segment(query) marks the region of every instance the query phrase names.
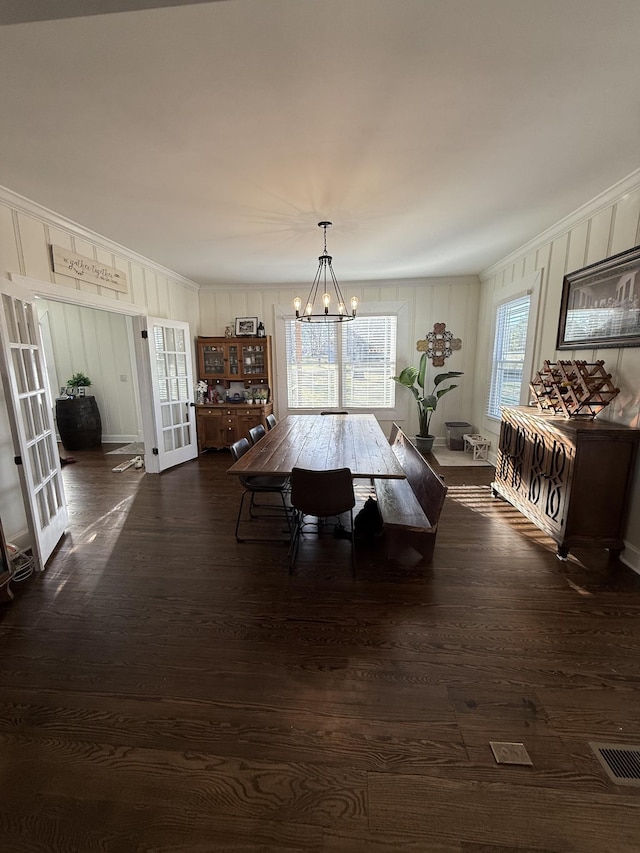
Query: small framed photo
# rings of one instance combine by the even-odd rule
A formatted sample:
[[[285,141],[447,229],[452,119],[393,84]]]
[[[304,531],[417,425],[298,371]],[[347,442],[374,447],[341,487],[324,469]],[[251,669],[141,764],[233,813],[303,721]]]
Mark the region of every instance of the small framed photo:
[[[640,347],[640,246],[631,249],[564,276],[557,344],[557,350],[597,349],[607,347]]]
[[[235,319],[235,336],[242,336],[253,337],[257,336],[258,321],[258,317],[241,317]]]

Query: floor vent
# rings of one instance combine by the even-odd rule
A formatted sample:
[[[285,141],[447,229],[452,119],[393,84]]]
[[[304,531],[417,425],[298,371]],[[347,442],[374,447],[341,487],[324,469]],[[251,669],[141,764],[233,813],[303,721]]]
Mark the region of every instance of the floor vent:
[[[493,752],[496,763],[501,764],[527,765],[531,767],[533,763],[523,743],[503,742],[490,742],[490,746]]]
[[[589,745],[602,765],[610,779],[617,785],[640,786],[640,746],[634,745],[598,743],[591,742]]]

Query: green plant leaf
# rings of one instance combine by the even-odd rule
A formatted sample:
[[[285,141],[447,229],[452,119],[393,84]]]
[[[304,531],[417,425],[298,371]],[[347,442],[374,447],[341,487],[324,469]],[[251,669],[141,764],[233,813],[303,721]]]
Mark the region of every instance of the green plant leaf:
[[[417,381],[424,393],[425,383],[427,364],[427,354],[425,351],[420,358],[418,376]]]
[[[428,395],[422,399],[422,403],[425,409],[430,411],[434,411],[437,406],[437,397],[434,395]]]
[[[445,394],[457,387],[459,387],[455,384],[452,385],[447,387],[443,389],[439,389],[436,393],[438,399]]]
[[[87,387],[92,385],[91,381],[87,375],[81,372],[76,372],[71,378],[67,380],[66,385],[73,387]]]
[[[392,377],[393,380],[407,387],[412,387],[418,374],[418,372],[416,368],[412,366],[408,366],[401,371],[400,375],[396,377]]]
[[[463,375],[463,372],[453,371],[449,371],[451,372],[442,373],[435,376],[434,381],[434,387],[436,387],[444,381],[453,378]],[[452,387],[457,387],[456,385]]]

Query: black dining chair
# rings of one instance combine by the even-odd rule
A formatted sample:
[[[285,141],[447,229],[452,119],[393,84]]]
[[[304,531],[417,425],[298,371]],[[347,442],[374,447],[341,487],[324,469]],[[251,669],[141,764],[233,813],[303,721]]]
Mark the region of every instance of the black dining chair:
[[[300,537],[305,523],[305,515],[318,518],[317,529],[319,533],[322,520],[349,512],[350,518],[349,534],[341,538],[350,538],[352,572],[355,577],[355,558],[353,536],[353,508],[355,504],[355,497],[351,472],[349,468],[326,470],[311,470],[294,467],[290,479],[290,501],[294,511],[293,525],[289,555],[289,573],[293,572],[298,550]],[[342,528],[339,517],[336,530]]]
[[[242,496],[236,522],[235,533],[236,540],[240,542],[253,541],[268,541],[289,542],[291,538],[291,509],[287,504],[285,497],[289,483],[289,477],[252,476],[239,475],[238,479],[243,488]],[[250,519],[261,518],[280,518],[285,520],[287,525],[287,538],[248,538],[239,536],[239,531],[245,497],[250,494],[249,511]],[[230,446],[231,455],[235,463],[250,450],[249,441],[245,438],[241,438]],[[275,494],[279,496],[282,506],[275,504],[256,504],[255,499],[257,494]],[[268,511],[260,514],[254,512],[255,506]]]
[[[274,414],[268,414],[266,417],[267,429],[270,430],[277,424],[277,420]]]
[[[266,431],[262,423],[250,428],[248,432],[251,445],[255,445],[258,441],[266,435]]]

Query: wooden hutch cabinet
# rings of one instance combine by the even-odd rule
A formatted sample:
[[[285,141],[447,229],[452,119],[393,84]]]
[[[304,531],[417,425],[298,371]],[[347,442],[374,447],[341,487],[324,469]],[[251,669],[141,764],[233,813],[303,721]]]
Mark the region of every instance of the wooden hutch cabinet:
[[[574,418],[569,419],[527,407],[503,408],[496,469],[496,478],[492,486],[494,495],[501,495],[556,541],[558,557],[565,560],[571,547],[599,547],[608,549],[617,557],[624,546],[623,537],[640,431],[624,426],[603,421]]]
[[[246,381],[253,385],[262,385],[271,387],[272,370],[271,363],[271,337],[255,338],[198,337],[197,342],[199,378],[213,382]]]
[[[272,412],[272,358],[271,337],[258,338],[241,337],[198,337],[197,343],[198,378],[207,382],[209,389],[206,403],[196,405],[196,422],[199,453],[205,449],[227,447],[240,438],[246,437],[251,427],[261,424],[266,428],[266,416]],[[246,402],[242,393],[229,394],[233,385],[237,389],[241,383],[246,391],[264,398],[251,404]],[[237,395],[239,402],[233,400]]]

